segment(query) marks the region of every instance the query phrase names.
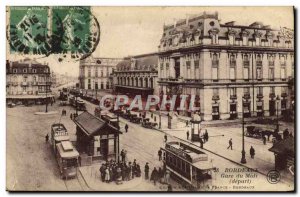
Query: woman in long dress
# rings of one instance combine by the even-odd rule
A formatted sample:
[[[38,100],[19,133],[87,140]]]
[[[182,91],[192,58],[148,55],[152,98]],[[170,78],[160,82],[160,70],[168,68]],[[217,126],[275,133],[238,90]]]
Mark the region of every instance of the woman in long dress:
[[[110,173],[109,168],[106,168],[105,173],[105,180],[108,184],[110,180]]]

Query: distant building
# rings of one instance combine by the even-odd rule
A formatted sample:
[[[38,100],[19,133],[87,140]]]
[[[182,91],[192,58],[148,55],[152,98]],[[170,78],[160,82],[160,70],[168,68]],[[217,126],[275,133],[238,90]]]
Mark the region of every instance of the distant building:
[[[152,95],[153,94],[158,95],[157,82],[158,71],[157,70],[158,56],[155,52],[150,54],[146,54],[135,56],[124,58],[124,60],[118,63],[116,68],[113,73],[113,77],[114,91],[118,93],[129,94],[132,96],[138,95],[142,95],[144,97],[148,95]]]
[[[6,65],[6,97],[8,101],[17,101],[42,100],[48,97],[52,97],[51,91],[50,86],[51,88],[51,74],[49,66],[45,63],[43,64],[31,59],[26,59],[18,61],[11,61],[7,60]]]
[[[233,22],[221,24],[217,13],[205,13],[177,21],[176,24],[165,25],[163,28],[163,34],[159,46],[159,60],[158,79],[159,91],[161,95],[196,95],[196,100],[194,105],[200,107],[200,111],[201,117],[205,120],[234,119],[242,116],[242,107],[243,105],[245,117],[256,116],[272,116],[276,115],[276,96],[280,99],[278,109],[280,114],[284,114],[289,107],[290,103],[288,97],[288,78],[293,77],[294,61],[294,47],[293,30],[282,29],[278,30],[271,29],[269,25],[264,25],[259,22],[255,22],[250,25],[237,25]],[[192,111],[182,111],[181,114],[191,116]],[[190,100],[187,98],[186,106],[190,105]]]
[[[107,89],[111,89],[112,87],[110,76],[113,70],[119,62],[123,60],[124,59],[116,58],[98,58],[90,57],[80,61],[79,72],[79,88],[82,89],[90,90]]]

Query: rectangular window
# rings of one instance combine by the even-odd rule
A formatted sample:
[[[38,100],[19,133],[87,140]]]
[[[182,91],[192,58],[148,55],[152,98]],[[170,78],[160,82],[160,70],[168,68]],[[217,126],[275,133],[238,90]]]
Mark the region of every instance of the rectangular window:
[[[163,70],[163,63],[160,63],[160,70]]]
[[[243,70],[243,74],[244,80],[249,80],[249,68],[248,67],[244,67]]]
[[[189,70],[191,66],[191,62],[190,61],[186,61],[187,70],[188,68]]]
[[[286,78],[286,69],[283,67],[281,67],[281,79],[285,80]]]
[[[230,95],[232,96],[236,95],[236,88],[230,88]]]
[[[271,94],[275,94],[275,87],[270,87],[270,92]]]
[[[243,35],[242,41],[243,39],[243,44],[244,46],[248,45],[248,37],[244,36]]]
[[[195,60],[194,63],[195,69],[199,69],[199,60]]]
[[[236,79],[235,75],[236,77],[235,72],[235,67],[230,67],[230,80],[234,80]]]
[[[232,45],[234,44],[234,37],[233,36],[229,36],[229,44]]]
[[[166,63],[166,70],[169,70],[169,63]]]
[[[257,89],[257,93],[260,95],[263,95],[263,87],[258,87]]]
[[[269,69],[269,78],[270,80],[274,80],[274,69],[275,68],[271,67]]]
[[[212,79],[214,80],[218,80],[218,67],[213,67],[212,70]]]
[[[286,94],[287,92],[287,87],[281,87],[281,93],[282,93]]]
[[[91,77],[91,68],[88,68],[88,77]]]
[[[249,87],[245,87],[244,90],[244,95],[249,95],[250,93],[250,88]]]
[[[98,77],[98,70],[99,69],[95,68],[95,77]]]
[[[213,88],[213,96],[218,96],[219,94],[219,89],[215,88]]]
[[[256,76],[257,80],[261,80],[262,78],[262,68],[261,67],[257,67],[256,70]]]

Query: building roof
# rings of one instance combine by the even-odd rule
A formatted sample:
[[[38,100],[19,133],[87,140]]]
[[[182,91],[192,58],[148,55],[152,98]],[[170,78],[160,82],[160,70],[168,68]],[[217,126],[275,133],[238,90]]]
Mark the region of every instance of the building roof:
[[[84,112],[78,116],[74,119],[75,124],[80,127],[83,132],[88,136],[93,136],[96,134],[104,135],[105,134],[114,134],[118,132],[117,128],[116,128],[111,125],[107,123],[103,120],[93,115],[88,112]]]
[[[292,137],[287,137],[289,138],[279,141],[272,146],[272,147],[268,150],[277,154],[283,154],[294,155],[295,152],[294,147],[294,138]]]

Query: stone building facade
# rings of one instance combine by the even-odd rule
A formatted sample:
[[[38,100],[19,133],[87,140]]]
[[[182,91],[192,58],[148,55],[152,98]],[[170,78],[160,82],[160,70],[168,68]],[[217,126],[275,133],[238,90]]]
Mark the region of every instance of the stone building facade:
[[[49,98],[51,94],[51,75],[49,66],[45,63],[40,63],[34,60],[28,59],[18,61],[14,61],[6,60],[6,98],[9,100],[24,100],[45,98],[47,92]]]
[[[118,63],[124,59],[118,58],[98,58],[90,57],[80,61],[79,72],[79,85],[80,89],[93,90],[99,89],[100,90],[112,89],[112,85],[111,81],[110,76],[113,71]]]
[[[142,97],[146,97],[147,95],[151,95],[153,94],[158,95],[157,80],[158,72],[157,70],[158,56],[155,52],[150,54],[146,54],[135,56],[125,58],[118,64],[116,69],[113,74],[114,85],[114,89],[116,93],[122,93],[129,94],[132,96],[138,95],[142,95]]]
[[[195,105],[200,107],[200,112],[202,119],[206,120],[229,119],[234,119],[242,116],[243,108],[245,117],[256,116],[272,116],[276,114],[278,104],[279,114],[284,114],[290,105],[288,99],[288,79],[294,77],[294,48],[293,31],[286,29],[275,30],[259,22],[255,22],[250,25],[237,25],[233,22],[221,24],[217,13],[205,13],[177,21],[176,24],[169,25],[165,25],[159,47],[159,56],[158,81],[160,94],[175,95],[185,94],[190,95],[196,95]],[[190,116],[192,112],[184,110],[181,114]],[[185,105],[189,106],[189,99]],[[278,101],[277,105],[276,97]]]

